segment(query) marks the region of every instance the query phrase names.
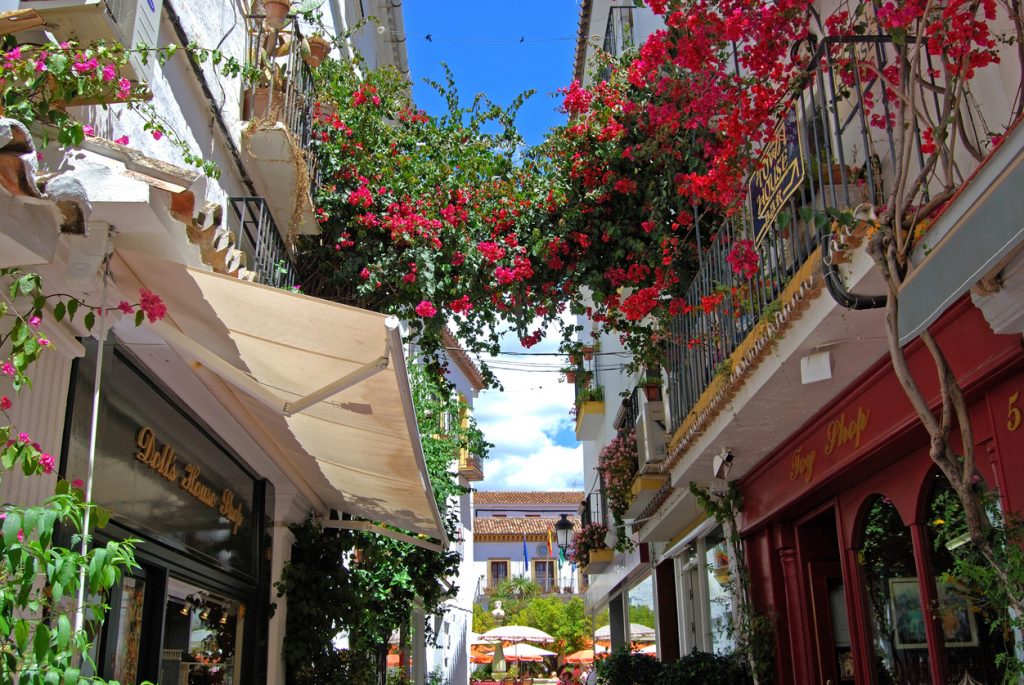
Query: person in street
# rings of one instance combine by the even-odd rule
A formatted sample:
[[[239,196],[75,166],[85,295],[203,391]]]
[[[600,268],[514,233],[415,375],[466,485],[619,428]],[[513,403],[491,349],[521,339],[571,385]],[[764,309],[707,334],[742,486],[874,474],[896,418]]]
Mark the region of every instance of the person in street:
[[[585,685],[597,685],[597,675],[596,664],[589,667],[589,671],[587,673],[585,681]]]
[[[559,677],[559,685],[570,685],[574,682],[571,671],[566,667],[561,673]]]

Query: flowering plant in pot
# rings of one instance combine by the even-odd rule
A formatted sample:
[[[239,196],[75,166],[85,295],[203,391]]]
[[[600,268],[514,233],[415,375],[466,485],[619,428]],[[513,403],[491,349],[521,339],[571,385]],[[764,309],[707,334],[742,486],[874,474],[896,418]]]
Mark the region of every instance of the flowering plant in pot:
[[[631,501],[631,489],[632,481],[638,470],[638,455],[635,434],[632,430],[629,434],[618,436],[602,449],[598,457],[598,470],[603,482],[608,503],[616,528],[619,529],[623,523],[623,517]],[[615,547],[616,551],[627,551],[633,547],[632,541],[626,535],[619,535]]]
[[[579,566],[585,566],[588,562],[589,554],[591,550],[607,548],[604,541],[609,528],[603,523],[597,522],[591,522],[581,528],[574,538],[573,547],[569,553],[569,560]]]

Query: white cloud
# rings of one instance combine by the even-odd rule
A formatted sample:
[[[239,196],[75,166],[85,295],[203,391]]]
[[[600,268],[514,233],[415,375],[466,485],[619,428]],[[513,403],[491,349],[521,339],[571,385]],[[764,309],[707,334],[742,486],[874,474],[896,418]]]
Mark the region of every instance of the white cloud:
[[[484,465],[485,480],[477,484],[478,489],[495,490],[559,490],[582,489],[583,460],[581,447],[574,440],[565,439],[575,428],[569,413],[573,403],[573,387],[561,380],[558,370],[564,361],[558,356],[531,356],[503,355],[490,361],[505,390],[487,390],[474,401],[474,414],[487,440],[495,445]],[[513,336],[504,336],[501,350],[509,352],[557,352],[558,334],[552,327],[543,341],[529,350],[524,349]],[[560,434],[562,438],[559,444],[554,438]]]

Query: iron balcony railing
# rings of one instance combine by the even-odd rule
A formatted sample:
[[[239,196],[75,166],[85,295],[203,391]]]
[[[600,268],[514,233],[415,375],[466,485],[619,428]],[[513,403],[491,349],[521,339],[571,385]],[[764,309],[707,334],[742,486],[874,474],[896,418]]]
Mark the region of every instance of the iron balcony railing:
[[[260,75],[247,83],[243,101],[243,118],[250,121],[263,119],[283,123],[303,153],[309,182],[314,185],[318,179],[318,160],[313,151],[312,142],[316,95],[312,70],[303,60],[301,51],[302,37],[297,19],[289,19],[281,29],[273,28],[262,15],[247,15],[246,73]]]
[[[863,203],[882,205],[885,183],[893,178],[897,156],[896,135],[892,127],[893,96],[878,79],[854,68],[845,80],[832,66],[844,58],[873,59],[883,71],[895,58],[888,38],[880,36],[823,39],[814,52],[803,88],[793,99],[784,124],[789,141],[787,154],[799,154],[805,177],[771,219],[755,222],[749,204],[745,212],[702,231],[696,212],[699,265],[684,298],[695,309],[672,320],[667,352],[667,390],[671,432],[677,430],[716,375],[725,371],[723,365],[763,316],[769,312],[787,284],[818,246],[820,229],[827,230],[826,209],[852,209]],[[734,273],[726,259],[735,239],[752,238],[759,258],[757,274],[750,280]],[[917,140],[914,164],[923,164],[923,157]],[[709,244],[700,244],[700,235],[714,234]],[[865,96],[874,102],[873,109],[865,107]],[[714,306],[714,298],[721,298],[721,304]]]
[[[296,282],[295,270],[290,252],[286,247],[267,204],[262,197],[243,196],[228,198],[228,208],[227,217],[228,227],[236,235],[236,245],[246,256],[248,270],[255,272],[260,283],[282,288],[292,288]]]
[[[603,482],[599,481],[598,489],[587,495],[581,517],[581,526],[584,527],[593,523],[603,523],[611,528],[611,519],[604,494],[604,489]]]

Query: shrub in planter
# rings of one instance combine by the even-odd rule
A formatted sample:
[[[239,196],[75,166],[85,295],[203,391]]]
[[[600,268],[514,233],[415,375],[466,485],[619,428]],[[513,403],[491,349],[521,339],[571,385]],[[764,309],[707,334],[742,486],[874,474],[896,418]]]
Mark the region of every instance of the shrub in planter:
[[[652,656],[641,654],[630,653],[628,647],[622,647],[597,664],[598,682],[604,685],[646,685],[663,682],[662,676],[665,669],[662,663]]]
[[[677,661],[665,666],[659,683],[666,685],[689,685],[697,683],[701,685],[746,685],[753,682],[742,663],[733,655],[722,655],[694,650]]]

